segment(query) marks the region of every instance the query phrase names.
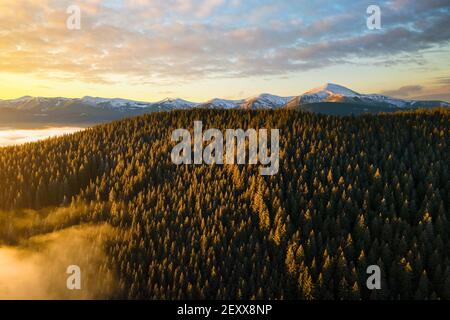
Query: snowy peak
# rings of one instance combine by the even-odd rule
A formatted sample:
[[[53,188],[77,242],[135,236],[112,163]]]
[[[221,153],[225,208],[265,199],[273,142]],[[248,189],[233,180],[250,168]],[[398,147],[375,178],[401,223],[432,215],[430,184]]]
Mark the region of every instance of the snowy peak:
[[[24,96],[16,99],[6,100],[0,100],[0,107],[12,108],[19,110],[29,110],[34,109],[47,110],[50,106],[54,107],[58,107],[62,106],[67,102],[72,100],[72,99],[60,97],[51,98],[39,97]]]
[[[331,83],[327,83],[320,87],[308,91],[299,97],[299,101],[304,104],[308,103],[331,102],[341,102],[347,98],[356,98],[361,96],[360,94],[343,86]]]
[[[82,103],[93,107],[97,107],[109,109],[126,109],[143,108],[148,107],[148,103],[118,98],[111,98],[113,99],[86,96],[78,100]]]
[[[275,109],[280,108],[286,105],[289,101],[293,99],[293,97],[283,97],[269,94],[265,93],[258,96],[246,99],[240,106],[243,109]]]
[[[217,98],[210,100],[207,102],[199,105],[199,107],[205,108],[218,109],[275,109],[280,108],[286,105],[293,97],[282,97],[270,94],[265,93],[257,96],[252,97],[245,99],[238,100],[222,99]]]
[[[202,107],[214,109],[232,109],[237,108],[245,101],[243,100],[231,100],[215,98],[201,105],[200,107]]]
[[[17,99],[9,100],[10,103],[23,103],[28,102],[34,99],[36,99],[30,96],[24,96],[22,97],[21,97]]]
[[[260,95],[255,99],[257,100],[269,103],[277,106],[281,106],[285,104],[294,97],[291,96],[287,97],[283,97],[265,93]]]
[[[316,94],[320,94],[325,93],[329,95],[333,95],[354,96],[359,96],[359,94],[358,93],[343,86],[331,83],[327,83],[322,86],[311,90],[305,93],[306,94],[311,94],[309,95]]]
[[[415,108],[442,107],[449,106],[448,102],[436,101],[421,101],[407,100],[394,98],[379,94],[361,94],[354,91],[343,86],[331,83],[328,83],[320,87],[311,90],[297,97],[296,97],[287,104],[287,108],[296,108],[294,107],[322,103],[341,103],[362,106],[368,110],[379,108],[391,109],[406,108]]]
[[[196,107],[199,104],[182,99],[178,98],[174,99],[171,98],[167,98],[153,104],[151,105],[156,106],[159,108],[180,109],[187,109]]]

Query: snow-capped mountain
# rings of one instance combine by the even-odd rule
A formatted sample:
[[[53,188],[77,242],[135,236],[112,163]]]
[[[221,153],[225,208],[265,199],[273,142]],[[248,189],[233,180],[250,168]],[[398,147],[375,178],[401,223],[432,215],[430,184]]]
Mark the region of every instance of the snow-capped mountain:
[[[165,99],[155,103],[150,103],[150,107],[157,108],[161,110],[169,110],[184,109],[188,109],[196,107],[200,104],[198,103],[192,102],[178,98],[176,99],[167,98]]]
[[[345,102],[358,101],[362,99],[372,100],[379,102],[384,102],[393,101],[394,99],[382,96],[383,95],[363,95],[356,92],[345,87],[336,84],[328,83],[322,86],[311,90],[297,97],[298,102],[301,104],[306,104],[328,102]]]
[[[18,110],[23,110],[46,111],[56,109],[60,110],[69,107],[90,107],[98,109],[126,112],[132,110],[152,109],[154,111],[163,110],[189,109],[198,106],[199,104],[180,99],[172,99],[168,98],[157,102],[146,102],[117,98],[106,98],[86,96],[82,98],[49,98],[25,96],[17,99],[9,100],[0,100],[0,108],[12,108]]]
[[[145,102],[140,102],[131,100],[116,98],[111,99],[95,97],[85,96],[79,100],[80,102],[93,107],[97,107],[115,109],[139,108],[149,107],[149,103]],[[79,99],[73,99],[76,101]]]
[[[215,98],[216,99],[209,100],[208,102],[204,103],[199,106],[200,108],[219,109],[234,109],[239,107],[245,100],[231,100]]]
[[[291,100],[294,97],[282,97],[274,95],[268,94],[262,94],[257,96],[239,100],[220,99],[218,98],[210,100],[204,103],[198,105],[199,108],[222,109],[276,109],[285,106],[287,102]]]
[[[70,99],[61,97],[53,98],[37,97],[25,96],[17,99],[5,100],[0,100],[0,107],[15,108],[13,109],[21,110],[40,109],[47,110],[50,106],[57,107],[61,107],[66,103],[72,99]]]
[[[172,99],[168,98],[157,102],[145,102],[116,98],[112,99],[87,96],[77,99],[58,97],[54,98],[34,97],[26,96],[21,98],[9,100],[0,100],[0,124],[8,125],[20,122],[24,122],[32,124],[39,123],[90,123],[100,123],[140,115],[145,113],[161,111],[169,111],[181,109],[187,110],[195,108],[224,109],[277,109],[281,108],[306,110],[307,111],[341,115],[384,112],[389,112],[404,109],[439,107],[450,107],[449,103],[441,101],[422,101],[398,99],[379,94],[362,94],[337,84],[328,83],[320,87],[308,91],[298,96],[292,97],[283,97],[270,94],[264,94],[240,100],[231,100],[216,98],[203,103],[196,103],[181,99]]]
[[[307,104],[323,102],[341,102],[345,98],[357,98],[361,95],[349,89],[339,85],[328,83],[322,86],[311,90],[295,98],[299,104]]]
[[[397,108],[407,108],[430,107],[446,107],[450,106],[449,103],[441,101],[420,101],[399,99],[379,94],[361,94],[342,86],[336,84],[328,83],[320,87],[311,90],[301,95],[294,98],[288,102],[287,107],[291,108],[297,106],[301,106],[322,103],[343,103],[363,106],[367,107],[370,112],[370,107]]]
[[[143,102],[124,99],[117,98],[113,99],[90,97],[88,96],[81,99],[82,102],[86,104],[94,107],[98,107],[114,109],[123,109],[121,110],[134,109],[151,108],[157,110],[166,110],[187,109],[195,107],[200,104],[180,99],[175,99],[167,98],[157,102]]]
[[[240,108],[245,109],[277,109],[282,107],[286,105],[286,104],[295,97],[284,97],[268,94],[261,94],[261,95],[254,97],[249,98],[244,100],[244,101],[240,106]]]
[[[345,87],[334,84],[328,83],[320,87],[316,88],[306,92],[302,96],[302,100],[309,102],[321,102],[325,100],[333,99],[335,97],[339,97],[343,96],[350,97],[357,97],[361,95]]]

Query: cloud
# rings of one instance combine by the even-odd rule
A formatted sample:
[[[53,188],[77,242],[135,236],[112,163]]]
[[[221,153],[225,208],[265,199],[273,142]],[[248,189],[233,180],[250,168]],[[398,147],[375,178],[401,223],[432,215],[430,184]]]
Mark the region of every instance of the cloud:
[[[391,90],[385,91],[382,93],[389,96],[398,97],[408,97],[413,95],[417,96],[419,94],[423,91],[424,87],[420,85],[411,85],[407,86],[404,86],[399,88],[395,90]]]
[[[224,0],[204,0],[201,4],[196,12],[196,16],[200,18],[205,18],[209,16],[214,10],[224,3]],[[185,0],[182,1],[185,2]]]
[[[396,90],[388,90],[383,92],[383,94],[411,99],[420,100],[429,100],[450,101],[450,77],[437,77],[430,84],[425,87],[420,85],[415,85],[403,86]]]
[[[440,77],[436,79],[436,83],[440,85],[450,86],[450,77]]]
[[[450,40],[449,1],[381,1],[383,30],[369,32],[365,25],[365,10],[369,2],[342,1],[337,4],[322,0],[315,2],[281,0],[277,1],[261,0],[236,1],[210,0],[137,0],[112,1],[90,0],[86,1],[52,0],[5,0],[0,5],[0,71],[11,73],[34,74],[40,77],[98,83],[106,83],[126,81],[130,83],[165,83],[203,78],[217,78],[280,75],[347,63],[352,64],[376,63],[391,64],[415,64],[423,62],[422,50],[447,46]],[[66,7],[74,2],[82,5],[82,30],[70,31],[65,28]]]
[[[450,92],[446,92],[448,93],[441,93],[431,94],[421,95],[413,97],[413,99],[420,100],[426,100],[443,101],[450,102]]]

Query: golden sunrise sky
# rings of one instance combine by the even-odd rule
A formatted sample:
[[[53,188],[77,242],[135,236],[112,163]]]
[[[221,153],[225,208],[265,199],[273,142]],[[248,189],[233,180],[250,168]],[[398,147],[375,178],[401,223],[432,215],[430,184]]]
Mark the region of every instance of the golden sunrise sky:
[[[170,96],[200,102],[215,98],[242,98],[266,92],[285,96],[296,95],[327,82],[337,83],[363,93],[383,93],[403,98],[436,99],[450,101],[450,3],[442,0],[421,1],[399,0],[383,1],[223,0],[84,0],[0,0],[0,99],[17,98],[24,95],[78,97],[86,96],[117,97],[154,102]],[[368,30],[366,23],[366,10],[369,4],[378,4],[381,9],[382,30]],[[70,5],[78,5],[81,10],[81,30],[69,30],[66,25],[69,15],[66,11]]]

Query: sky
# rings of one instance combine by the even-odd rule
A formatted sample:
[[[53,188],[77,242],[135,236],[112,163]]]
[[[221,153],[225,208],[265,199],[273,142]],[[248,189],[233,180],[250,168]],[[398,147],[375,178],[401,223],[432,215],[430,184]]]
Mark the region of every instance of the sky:
[[[0,0],[0,99],[11,99],[26,95],[53,97],[80,97],[84,96],[117,97],[146,101],[156,101],[169,97],[201,102],[217,97],[232,99],[244,98],[266,92],[284,96],[294,96],[329,82],[343,85],[361,93],[382,93],[401,98],[450,100],[450,4],[449,0],[334,1],[314,0],[132,0]],[[381,29],[371,30],[367,27],[368,5],[379,5],[381,12]],[[67,10],[70,5],[80,6],[80,30],[70,30],[66,24],[71,15]]]

